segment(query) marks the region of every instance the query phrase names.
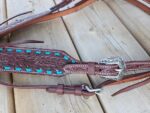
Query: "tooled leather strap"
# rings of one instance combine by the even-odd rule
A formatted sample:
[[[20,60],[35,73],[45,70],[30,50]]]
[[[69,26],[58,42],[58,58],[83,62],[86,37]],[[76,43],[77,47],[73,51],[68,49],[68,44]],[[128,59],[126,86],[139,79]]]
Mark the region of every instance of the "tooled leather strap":
[[[100,63],[99,64],[97,63],[91,63],[81,62],[83,63],[75,64],[69,64],[64,67],[65,72],[70,74],[73,73],[84,73],[94,75],[99,75],[110,76],[114,76],[118,74],[118,71],[117,71],[119,68],[120,67],[116,64],[110,64],[112,65],[108,64],[108,65]],[[122,71],[127,72],[141,70],[145,70],[150,69],[150,61],[131,61],[129,62],[125,62],[125,69]]]
[[[51,8],[50,11],[48,11],[38,14],[25,18],[22,19],[17,21],[18,22],[11,23],[5,26],[0,27],[0,37],[12,32],[17,30],[21,28],[28,27],[26,26],[32,25],[36,23],[37,23],[49,20],[59,17],[64,16],[71,13],[75,12],[87,6],[95,1],[96,0],[82,0],[77,3],[75,3],[74,7],[70,8],[66,10],[60,11],[58,10],[60,9],[77,0],[65,0],[63,1],[57,5]],[[6,22],[8,21],[6,21],[1,24],[4,24]]]

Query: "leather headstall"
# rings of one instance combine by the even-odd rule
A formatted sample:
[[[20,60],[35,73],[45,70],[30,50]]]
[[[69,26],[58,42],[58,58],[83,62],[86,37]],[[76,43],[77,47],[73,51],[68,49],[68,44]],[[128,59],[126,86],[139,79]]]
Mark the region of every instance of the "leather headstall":
[[[67,53],[61,50],[34,48],[17,47],[14,45],[29,43],[43,43],[43,41],[28,40],[23,42],[7,43],[3,43],[0,47],[0,72],[27,74],[44,76],[43,75],[58,77],[62,77],[69,74],[86,74],[96,76],[96,75],[101,78],[105,78],[106,80],[105,82],[101,83],[96,87],[92,88],[92,87],[85,83],[77,85],[65,85],[61,84],[57,85],[17,85],[11,84],[1,81],[0,80],[0,84],[11,88],[32,89],[45,89],[48,93],[67,94],[72,94],[80,96],[90,96],[101,93],[103,87],[115,85],[128,82],[134,81],[141,80],[141,81],[122,89],[118,91],[111,96],[114,96],[123,93],[150,83],[150,60],[140,61],[125,61],[119,57],[110,58],[106,58],[98,62],[86,62],[78,60],[71,56]],[[0,24],[0,37],[1,37],[17,30],[37,23],[42,22],[53,19],[59,17],[64,16],[77,11],[93,3],[96,0],[81,0],[77,2],[77,0],[64,0],[47,11],[27,17],[11,23],[7,24],[6,23],[15,18],[19,16],[31,13],[31,11],[25,12],[17,15],[8,19]],[[128,75],[127,73],[133,72],[140,71],[132,75]],[[65,7],[71,4],[75,4],[73,6],[67,9]],[[132,0],[127,1],[133,2]]]
[[[34,89],[46,89],[46,91],[51,93],[66,94],[73,94],[78,95],[89,96],[100,93],[103,87],[115,85],[128,82],[140,80],[144,80],[120,90],[117,92],[113,94],[113,96],[117,95],[121,93],[129,91],[136,88],[144,85],[150,83],[150,60],[140,61],[124,61],[122,58],[118,57],[110,58],[106,58],[102,60],[99,62],[84,62],[76,59],[71,56],[67,53],[63,51],[59,50],[49,49],[35,48],[31,48],[15,47],[15,45],[29,43],[43,43],[43,41],[28,40],[23,42],[6,43],[2,45],[0,45],[0,72],[18,73],[23,74],[30,74],[39,76],[48,75],[46,76],[63,77],[64,75],[73,74],[86,74],[96,76],[96,75],[100,77],[100,78],[104,78],[107,80],[96,87],[95,88],[91,88],[90,86],[85,83],[78,85],[69,86],[63,85],[19,85],[9,84],[2,81],[0,81],[0,84],[3,85],[13,88]],[[138,70],[137,74],[131,75],[125,75],[130,72],[134,72]]]

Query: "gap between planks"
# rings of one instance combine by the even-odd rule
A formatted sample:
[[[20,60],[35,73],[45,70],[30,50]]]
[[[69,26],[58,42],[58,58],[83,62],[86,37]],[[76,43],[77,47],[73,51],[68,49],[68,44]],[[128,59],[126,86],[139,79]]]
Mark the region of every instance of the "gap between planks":
[[[80,60],[81,62],[82,60],[81,55],[80,55],[75,43],[74,44],[73,37],[72,38],[71,34],[62,16],[61,19],[67,32],[72,43],[74,48],[75,48],[75,50]],[[103,111],[103,113],[106,113],[105,107],[103,105],[100,99],[100,97],[99,99],[97,94],[96,96],[97,100],[98,100],[99,104],[101,107]],[[88,79],[92,87],[94,88],[94,84],[93,84],[91,79],[87,73],[87,75]],[[57,4],[55,0],[53,0],[55,5]]]
[[[1,86],[5,88],[4,89],[8,90],[5,96],[6,96],[7,100],[6,100],[8,104],[5,106],[4,104],[5,108],[0,111],[3,113],[3,111],[6,113],[15,113],[15,108],[14,97],[14,93],[13,89],[8,88],[4,86]],[[2,11],[2,16],[1,14],[2,18],[2,21],[6,20],[8,18],[7,13],[7,0],[3,0],[1,1],[2,9],[1,7]],[[4,74],[4,77],[2,74],[1,77],[2,75],[1,79],[7,82],[12,83],[12,79],[13,81],[12,76],[12,75],[8,73],[9,74]],[[6,42],[8,42],[10,35],[6,35],[8,36],[4,36],[1,40],[1,43]],[[8,23],[5,23],[6,26]]]
[[[14,89],[13,87],[11,91],[12,95],[12,102],[13,100],[12,104],[13,103],[12,107],[13,105],[13,111],[11,112],[16,113],[16,108],[15,104],[16,106],[15,101],[15,96]],[[7,4],[7,0],[4,0],[5,13],[5,17],[7,20],[8,16]],[[13,83],[13,74],[11,72],[9,75],[10,79],[10,83]],[[9,43],[10,42],[11,34],[12,33],[8,34],[7,38],[6,39],[7,42]],[[8,24],[8,23],[9,22],[5,23]]]
[[[134,38],[138,43],[145,51],[150,57],[150,54],[145,47],[143,47],[142,43],[137,39],[135,34],[133,32],[128,26],[127,24],[126,26],[126,24],[116,12],[111,6],[110,4],[105,1],[107,0],[102,0],[109,8],[118,19],[124,26]]]
[[[71,33],[70,33],[68,28],[62,16],[61,18],[63,23],[68,34],[73,45],[80,60],[81,62],[82,60],[81,55],[80,55],[78,50],[73,40],[73,37],[71,35]],[[103,111],[103,113],[107,113],[104,106],[103,105],[99,97],[97,96],[99,95],[96,95],[97,101],[98,99],[99,104],[101,107]],[[87,73],[87,75],[88,79],[92,87],[94,88],[94,84],[93,84],[91,79]]]
[[[17,94],[15,91],[15,96]],[[18,99],[14,100],[16,101],[16,103],[18,102],[16,100]],[[100,107],[102,107],[98,105],[100,104],[96,104]],[[19,107],[17,105],[15,106]],[[62,24],[63,24],[63,23],[62,22]],[[69,36],[69,38],[70,38],[70,37]],[[17,109],[16,110],[17,112]]]

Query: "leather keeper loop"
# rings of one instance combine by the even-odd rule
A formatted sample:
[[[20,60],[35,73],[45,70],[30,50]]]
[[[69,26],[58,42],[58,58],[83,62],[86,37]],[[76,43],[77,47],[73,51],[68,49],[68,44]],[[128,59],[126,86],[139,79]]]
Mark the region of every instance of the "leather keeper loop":
[[[89,63],[88,65],[88,69],[87,74],[91,75],[95,75],[95,65],[97,64],[93,63]]]
[[[78,96],[81,96],[82,95],[82,91],[81,87],[79,88],[75,88],[75,90],[74,94]]]
[[[64,85],[60,85],[62,84],[58,85],[57,90],[56,88],[56,93],[60,95],[63,95],[64,93]]]

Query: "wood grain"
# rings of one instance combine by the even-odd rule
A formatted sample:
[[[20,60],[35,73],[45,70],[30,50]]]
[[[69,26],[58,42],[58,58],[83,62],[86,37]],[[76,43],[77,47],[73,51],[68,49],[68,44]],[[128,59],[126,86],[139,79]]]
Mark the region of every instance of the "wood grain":
[[[142,10],[131,4],[130,4],[124,0],[105,0],[107,3],[111,8],[114,12],[120,19],[128,29],[133,35],[135,38],[142,46],[148,53],[149,55],[150,53],[150,37],[149,32],[150,34],[150,16],[146,13],[142,11]]]
[[[115,56],[121,56],[126,60],[143,60],[150,59],[149,57],[143,49],[130,33],[120,21],[114,14],[112,11],[103,1],[99,0],[92,6],[84,10],[83,10],[79,13],[74,14],[64,17],[64,19],[66,26],[67,26],[73,41],[83,61],[99,61],[101,58]],[[125,84],[113,87],[105,88],[104,91],[100,94],[99,98],[104,108],[107,113],[149,113],[150,109],[149,104],[150,106],[150,89],[149,91],[150,86],[149,84],[145,86],[129,92],[123,94],[116,97],[111,97],[111,94],[123,87],[133,83],[127,83],[129,84]],[[95,77],[90,77],[95,85],[99,83],[102,79],[101,79],[97,76],[98,77],[93,76]],[[142,102],[142,107],[141,105]]]
[[[83,97],[72,96],[68,95],[61,96],[59,95],[46,93],[44,90],[23,90],[15,89],[15,99],[16,113],[70,113],[103,113],[103,112],[99,103],[96,97],[94,96],[88,99]],[[29,28],[29,27],[25,29],[12,34],[12,41],[18,41],[30,39],[41,40],[45,41],[45,43],[43,44],[35,44],[31,45],[29,44],[23,46],[30,47],[39,47],[44,48],[59,49],[64,50],[74,57],[78,58],[78,56],[75,49],[65,28],[63,23],[60,18],[51,21],[35,25]],[[88,79],[86,75],[69,75],[65,77],[61,78],[54,78],[46,76],[42,76],[24,75],[14,74],[14,83],[19,84],[62,84],[60,83],[67,84],[75,84],[88,83],[90,84]],[[53,5],[53,1],[43,0],[7,0],[8,14],[9,17],[18,13],[30,10],[34,10],[34,13],[36,13],[47,10]]]
[[[3,86],[0,86],[0,113],[14,113],[14,109],[13,96],[13,91],[10,89]],[[0,0],[0,23],[4,21],[6,19],[5,0]],[[11,82],[11,80],[9,74],[0,73],[0,81]],[[6,40],[7,37],[4,38],[6,39],[1,40],[0,39],[0,43],[6,42]]]

